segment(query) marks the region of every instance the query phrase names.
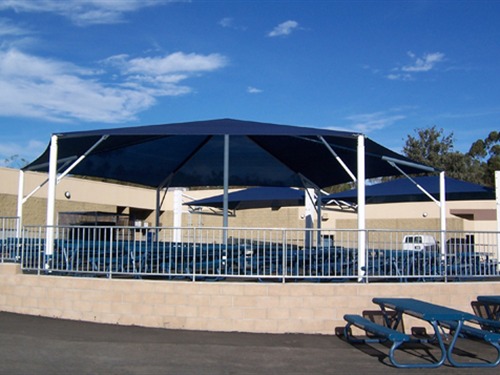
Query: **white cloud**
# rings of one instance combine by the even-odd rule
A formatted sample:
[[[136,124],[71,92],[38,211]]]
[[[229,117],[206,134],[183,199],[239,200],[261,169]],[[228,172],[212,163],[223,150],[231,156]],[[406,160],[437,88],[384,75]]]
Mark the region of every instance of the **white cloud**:
[[[4,18],[0,18],[0,37],[12,36],[13,37],[18,37],[31,34],[31,32],[18,26],[19,25],[15,25],[9,20]]]
[[[25,28],[20,25],[14,24],[8,19],[0,18],[0,49],[12,48],[15,47],[20,48],[24,46],[29,46],[37,43],[37,39],[33,36],[34,34],[29,28]]]
[[[226,18],[222,18],[218,23],[218,25],[224,28],[226,28],[236,30],[245,30],[248,28],[245,26],[239,25],[235,22],[234,18],[230,17],[224,17]]]
[[[121,75],[125,80],[127,87],[133,87],[142,89],[154,96],[172,96],[185,94],[191,91],[190,87],[180,85],[180,82],[200,73],[209,72],[219,69],[227,65],[227,58],[219,54],[214,54],[204,55],[192,53],[188,54],[181,52],[176,52],[169,55],[143,58],[131,58],[127,55],[120,55],[112,56],[103,62],[118,69]]]
[[[221,26],[225,28],[233,28],[234,26],[234,19],[230,17],[226,17],[222,19],[217,23]]]
[[[262,92],[262,90],[251,86],[250,85],[247,89],[247,92],[251,94],[257,94]]]
[[[107,60],[111,68],[118,67],[119,71],[113,83],[106,82],[103,71],[96,71],[60,61],[42,58],[11,49],[7,51],[0,51],[0,92],[9,94],[0,96],[0,116],[10,116],[40,118],[55,121],[95,121],[113,123],[133,120],[138,113],[155,105],[157,97],[182,95],[191,92],[191,87],[179,83],[197,74],[221,68],[225,63],[225,57],[216,54],[210,55],[185,54],[180,52],[171,55],[160,57],[129,59],[127,55],[115,56]]]
[[[369,133],[373,131],[380,130],[390,126],[397,122],[403,120],[407,116],[392,112],[400,112],[396,110],[383,112],[385,111],[364,114],[354,115],[346,118],[353,123],[351,127],[365,134]]]
[[[182,52],[176,52],[166,56],[157,57],[135,58],[127,60],[127,56],[121,55],[120,59],[114,59],[119,62],[122,69],[127,73],[140,73],[150,75],[162,75],[180,72],[203,72],[215,70],[227,64],[226,58],[219,54],[200,55],[194,53],[186,54]]]
[[[391,73],[390,75],[389,73],[386,77],[391,80],[399,80],[408,81],[413,80],[413,76],[409,74],[395,73]]]
[[[268,34],[269,37],[285,36],[291,34],[299,25],[296,21],[290,20],[289,20],[282,23],[277,26],[270,32]]]
[[[58,14],[68,18],[77,25],[84,26],[95,24],[105,24],[123,22],[123,15],[128,12],[133,12],[145,7],[156,6],[174,2],[180,2],[185,0],[3,0],[0,4],[0,10],[5,9],[13,9],[17,12],[48,12]]]
[[[387,74],[386,77],[391,80],[396,80],[409,81],[414,80],[416,74],[428,72],[432,70],[436,69],[436,65],[445,61],[445,54],[440,52],[428,53],[424,54],[423,56],[419,57],[412,52],[408,52],[408,55],[412,61],[411,63],[403,66],[392,69],[391,73]]]
[[[401,70],[405,72],[426,72],[432,70],[436,64],[443,61],[446,56],[442,53],[438,52],[425,54],[421,57],[417,57],[414,53],[408,51],[408,55],[414,62],[410,65],[402,66]]]
[[[54,121],[66,121],[70,120],[115,122],[133,119],[136,113],[149,107],[154,103],[154,98],[147,93],[135,90],[113,87],[85,77],[78,73],[79,69],[70,65],[23,54],[17,51],[0,52],[0,92],[9,93],[0,97],[0,115],[7,116],[42,118]],[[12,71],[17,66],[17,72]]]

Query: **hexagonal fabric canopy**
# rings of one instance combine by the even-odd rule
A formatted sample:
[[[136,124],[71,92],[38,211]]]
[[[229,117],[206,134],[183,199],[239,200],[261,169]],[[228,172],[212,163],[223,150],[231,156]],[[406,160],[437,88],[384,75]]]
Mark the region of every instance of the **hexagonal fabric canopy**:
[[[224,158],[227,157],[227,183],[231,186],[304,186],[305,181],[311,185],[321,188],[352,181],[357,174],[358,146],[359,134],[338,131],[227,119],[215,120],[63,133],[57,134],[57,167],[59,171],[70,166],[72,175],[90,176],[158,188],[163,187],[224,186]],[[421,168],[425,168],[369,139],[364,139],[365,173],[366,178],[402,174],[389,164],[389,160],[405,165],[406,173],[422,172]],[[50,151],[49,147],[42,155],[24,168],[24,170],[49,171]]]

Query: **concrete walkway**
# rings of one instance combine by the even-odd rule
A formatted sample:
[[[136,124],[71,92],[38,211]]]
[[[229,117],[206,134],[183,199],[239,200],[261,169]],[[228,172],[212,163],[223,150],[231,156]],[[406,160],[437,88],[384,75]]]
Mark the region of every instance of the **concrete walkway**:
[[[392,367],[387,359],[388,348],[380,344],[353,346],[333,335],[309,335],[287,334],[283,335],[203,332],[116,326],[45,318],[0,312],[0,374],[68,374],[77,375],[81,374],[104,375],[151,374],[200,375],[218,374],[299,375],[320,374],[360,374],[421,373],[423,370],[402,370]],[[461,342],[459,355],[464,361],[474,353],[492,357],[493,350],[481,344],[466,342]],[[446,365],[440,368],[428,371],[434,374],[497,374],[500,369],[457,369]],[[419,361],[418,356],[438,353],[433,346],[427,346],[428,351],[421,347],[402,353],[402,357]]]

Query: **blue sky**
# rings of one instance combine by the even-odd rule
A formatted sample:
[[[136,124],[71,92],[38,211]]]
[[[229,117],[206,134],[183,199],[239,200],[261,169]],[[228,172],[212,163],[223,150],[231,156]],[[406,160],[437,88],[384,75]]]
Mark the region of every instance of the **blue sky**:
[[[156,124],[207,119],[229,118],[362,132],[372,139],[399,152],[407,136],[419,128],[436,127],[454,135],[456,149],[465,153],[472,142],[500,128],[500,1],[313,1],[276,1],[74,0],[0,0],[0,166],[13,154],[30,161],[44,150],[52,133],[100,128]]]

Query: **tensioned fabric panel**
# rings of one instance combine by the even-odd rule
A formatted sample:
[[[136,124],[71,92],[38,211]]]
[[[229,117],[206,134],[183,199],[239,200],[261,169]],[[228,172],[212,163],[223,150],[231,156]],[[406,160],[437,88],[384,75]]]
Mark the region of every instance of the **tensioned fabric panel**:
[[[429,199],[422,191],[417,188],[413,182],[405,178],[401,178],[393,181],[366,186],[366,203],[372,204],[379,203],[390,203],[411,201],[415,202],[422,201],[428,201]],[[495,190],[484,186],[446,177],[445,181],[447,201],[466,200],[486,200],[495,199]],[[438,176],[425,176],[423,177],[415,177],[413,180],[421,186],[435,198],[439,200],[439,193],[440,189]],[[333,200],[341,200],[351,202],[356,202],[357,198],[357,189],[352,189],[347,191],[332,194],[322,197],[323,202],[327,202]]]
[[[273,208],[297,206],[304,206],[305,202],[305,192],[302,190],[284,187],[255,187],[232,192],[228,194],[228,208],[232,210],[239,210],[261,208]],[[185,203],[183,204],[189,206],[210,207],[223,209],[223,194]]]
[[[357,150],[358,134],[320,129],[225,119],[182,123],[74,132],[58,134],[58,165],[62,165],[64,161],[75,159],[86,152],[103,136],[108,137],[70,172],[74,175],[90,176],[154,187],[162,186],[166,180],[169,187],[223,186],[224,135],[229,135],[229,186],[302,186],[307,181],[321,188],[351,181],[349,174],[342,168],[320,138],[321,136],[355,175],[357,171]],[[370,140],[365,138],[366,178],[401,174],[384,160],[383,156],[404,161],[412,161]],[[23,170],[48,171],[49,147],[40,157],[28,165]],[[421,172],[420,168],[408,167],[404,169],[408,174]]]

